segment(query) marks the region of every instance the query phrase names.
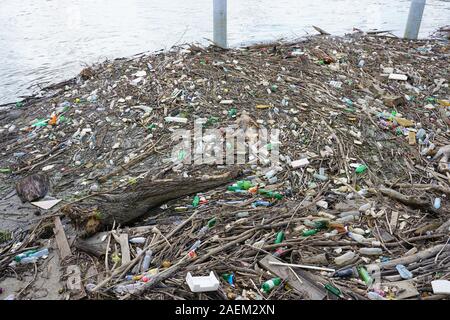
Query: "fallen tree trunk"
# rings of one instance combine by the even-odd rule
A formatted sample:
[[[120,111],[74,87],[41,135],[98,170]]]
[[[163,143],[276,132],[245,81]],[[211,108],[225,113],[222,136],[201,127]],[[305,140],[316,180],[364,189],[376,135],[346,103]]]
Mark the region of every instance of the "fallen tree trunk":
[[[385,262],[379,264],[382,269],[389,269],[394,267],[399,264],[408,265],[412,263],[420,261],[435,256],[440,252],[445,250],[446,251],[450,251],[450,245],[441,244],[427,249],[419,252],[410,256],[406,256]]]
[[[64,207],[62,211],[69,216],[74,223],[77,229],[85,231],[84,236],[92,234],[100,230],[102,226],[107,226],[112,225],[114,221],[119,224],[126,224],[147,213],[151,209],[159,206],[168,201],[200,192],[212,189],[216,187],[227,183],[237,178],[241,173],[237,170],[216,175],[182,179],[169,179],[153,180],[149,178],[141,180],[134,184],[127,187],[123,190],[117,190],[107,194],[100,194],[88,198],[75,204]]]
[[[405,195],[392,189],[383,187],[379,187],[378,190],[381,194],[413,208],[421,209],[434,213],[436,213],[436,211],[433,207],[429,202],[428,200],[419,199],[418,197]]]

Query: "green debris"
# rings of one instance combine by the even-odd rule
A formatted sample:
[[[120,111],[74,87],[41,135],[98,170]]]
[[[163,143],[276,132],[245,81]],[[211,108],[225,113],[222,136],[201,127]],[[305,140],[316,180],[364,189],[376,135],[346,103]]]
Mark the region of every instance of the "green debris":
[[[184,150],[180,150],[178,154],[178,160],[183,160],[186,156],[186,151]]]
[[[0,173],[10,173],[13,171],[11,169],[7,168],[0,168]]]
[[[355,170],[355,171],[357,174],[361,174],[365,172],[368,168],[366,165],[362,165],[358,166]]]
[[[235,108],[233,108],[229,110],[228,113],[228,117],[235,117],[237,114],[237,109]]]
[[[30,126],[35,127],[43,127],[47,126],[48,120],[49,119],[38,119]]]
[[[275,244],[278,244],[283,242],[284,238],[285,237],[284,232],[281,231],[277,233],[275,241]]]
[[[11,238],[12,236],[10,231],[4,230],[0,230],[0,243],[1,243],[11,240]]]
[[[316,229],[309,229],[311,230],[307,230],[303,231],[302,235],[305,237],[311,236],[316,234],[319,231]]]
[[[198,207],[200,201],[200,197],[197,195],[196,195],[193,200],[192,205],[194,208],[197,207]]]
[[[338,297],[342,298],[343,296],[342,292],[341,291],[341,290],[334,286],[330,284],[327,284],[324,286],[326,290]]]
[[[216,217],[215,217],[211,219],[210,219],[207,224],[208,228],[210,228],[214,227],[217,221]]]

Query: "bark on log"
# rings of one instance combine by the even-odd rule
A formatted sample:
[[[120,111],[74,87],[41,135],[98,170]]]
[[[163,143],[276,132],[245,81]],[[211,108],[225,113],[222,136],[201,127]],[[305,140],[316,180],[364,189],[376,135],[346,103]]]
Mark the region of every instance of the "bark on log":
[[[396,259],[381,263],[380,266],[383,269],[389,269],[394,267],[399,264],[408,265],[412,263],[417,262],[421,260],[427,259],[431,257],[435,256],[442,250],[449,251],[450,249],[450,245],[441,244],[427,249],[410,256],[407,256]]]
[[[211,189],[227,183],[237,178],[241,174],[237,169],[233,171],[211,176],[204,176],[195,178],[177,179],[151,180],[151,178],[145,179],[127,187],[125,190],[119,190],[106,194],[95,195],[73,205],[69,205],[62,209],[74,222],[77,229],[86,231],[84,236],[92,234],[100,230],[102,226],[112,225],[114,221],[122,225],[132,221],[147,213],[151,209],[159,206],[168,201]]]
[[[413,208],[418,208],[429,211],[429,212],[436,213],[436,211],[429,202],[430,201],[420,199],[414,196],[411,196],[405,195],[392,189],[381,187],[378,190],[381,194],[402,203],[409,206]]]

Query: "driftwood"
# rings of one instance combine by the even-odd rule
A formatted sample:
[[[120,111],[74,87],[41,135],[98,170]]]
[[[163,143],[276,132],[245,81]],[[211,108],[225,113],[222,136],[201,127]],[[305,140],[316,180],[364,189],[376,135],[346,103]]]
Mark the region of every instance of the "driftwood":
[[[101,226],[107,226],[112,225],[114,221],[122,225],[130,222],[138,218],[147,213],[151,209],[157,207],[166,202],[175,199],[211,189],[229,182],[237,178],[240,173],[237,169],[233,171],[211,176],[205,176],[194,178],[154,180],[150,178],[141,180],[136,183],[125,188],[125,190],[114,190],[107,194],[101,194],[90,197],[73,205],[68,205],[61,210],[65,213],[68,214],[79,230],[84,230],[86,235],[92,234],[98,231]]]
[[[438,245],[419,252],[415,254],[408,256],[406,256],[396,259],[381,263],[380,266],[383,269],[387,269],[392,268],[399,264],[408,265],[412,263],[417,262],[424,259],[427,259],[436,255],[443,250],[450,251],[450,245],[441,244],[443,245]]]
[[[312,27],[318,32],[322,35],[329,35],[331,34],[322,29],[318,27],[313,25]]]
[[[413,208],[418,208],[433,212],[435,212],[435,211],[429,202],[430,201],[420,199],[414,196],[408,196],[389,188],[380,187],[378,190],[381,194],[402,203],[409,206]]]

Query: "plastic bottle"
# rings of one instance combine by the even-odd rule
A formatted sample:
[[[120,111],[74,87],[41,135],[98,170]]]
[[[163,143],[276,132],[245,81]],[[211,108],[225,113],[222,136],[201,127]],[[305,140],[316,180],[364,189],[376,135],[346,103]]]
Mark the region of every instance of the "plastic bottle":
[[[281,200],[283,197],[284,196],[279,193],[270,191],[263,189],[259,189],[258,192],[258,194],[260,194],[264,196],[264,197],[273,198],[278,199],[276,200]]]
[[[368,286],[372,285],[373,281],[373,280],[365,268],[366,267],[358,267],[357,269],[360,277],[366,284]]]
[[[244,212],[240,212],[236,214],[237,219],[238,218],[242,218],[247,217],[250,215],[248,211],[247,213],[246,211]]]
[[[194,251],[200,246],[201,242],[200,240],[197,240],[191,247],[189,250],[190,251]]]
[[[197,195],[196,195],[193,200],[192,205],[193,207],[197,207],[198,206],[200,201],[200,197]]]
[[[435,209],[439,209],[441,206],[441,198],[435,198],[434,203],[434,207]]]
[[[275,243],[276,244],[282,243],[284,239],[284,232],[280,231],[281,232],[278,232],[276,236]]]
[[[345,278],[349,277],[353,277],[358,274],[355,268],[347,268],[347,269],[336,271],[333,275],[333,277]]]
[[[208,226],[204,226],[199,230],[198,235],[200,237],[204,236],[209,229]]]
[[[20,262],[22,264],[32,263],[36,262],[39,258],[44,256],[48,256],[49,253],[47,248],[41,250],[31,254],[26,257],[21,259]]]
[[[263,206],[268,207],[272,204],[271,203],[267,201],[258,201],[260,200],[256,201],[253,204],[252,202],[252,207],[254,207],[254,208],[259,206]]]
[[[397,265],[396,264],[396,268],[402,278],[403,279],[408,280],[413,278],[413,274],[403,265],[399,265],[401,264]]]
[[[369,203],[362,205],[359,209],[359,211],[364,212],[370,209],[371,208],[371,204]]]
[[[359,251],[360,254],[365,255],[381,255],[383,251],[382,250],[381,248],[360,248]]]
[[[426,131],[422,128],[420,129],[419,129],[416,135],[416,137],[419,141],[420,142],[422,141],[426,134]]]
[[[389,300],[383,297],[379,294],[375,292],[368,292],[368,294],[367,295],[370,300]]]
[[[136,291],[137,290],[143,286],[145,284],[142,282],[138,282],[134,283],[125,285],[120,285],[116,286],[115,291],[120,294],[127,293],[135,293]]]
[[[144,272],[148,270],[152,259],[152,255],[153,253],[151,249],[149,249],[145,254],[145,256],[142,265],[142,269],[141,267],[142,272]]]
[[[352,251],[349,251],[344,254],[335,258],[334,261],[337,265],[344,265],[348,263],[353,260],[356,254]]]
[[[313,173],[313,177],[318,180],[323,181],[327,181],[328,179],[328,177],[327,176],[315,173],[314,175]]]
[[[20,262],[23,258],[27,257],[32,254],[37,252],[39,250],[35,249],[33,250],[29,250],[19,254],[15,256],[14,260],[17,262]]]
[[[146,240],[146,238],[144,237],[135,237],[137,238],[133,238],[129,240],[130,243],[137,244],[144,244]]]
[[[217,219],[216,221],[216,217],[215,217],[211,219],[210,219],[207,224],[207,227],[210,228],[214,227],[214,224],[215,226]]]
[[[286,252],[286,248],[288,247],[280,247],[276,249],[276,250],[273,254],[273,256],[278,258],[285,254]]]
[[[276,277],[278,278],[273,278],[267,281],[262,284],[262,290],[266,293],[270,292],[274,287],[280,285],[281,281],[281,278],[280,278]]]
[[[366,239],[365,238],[365,237],[359,234],[354,233],[352,232],[348,232],[347,235],[353,240],[359,243],[364,243]]]
[[[238,181],[236,184],[237,187],[242,190],[247,190],[254,186],[253,185],[251,182],[252,181],[245,180],[243,181]]]
[[[305,237],[311,236],[316,234],[319,231],[316,229],[309,229],[311,230],[307,230],[303,231],[302,235]]]

